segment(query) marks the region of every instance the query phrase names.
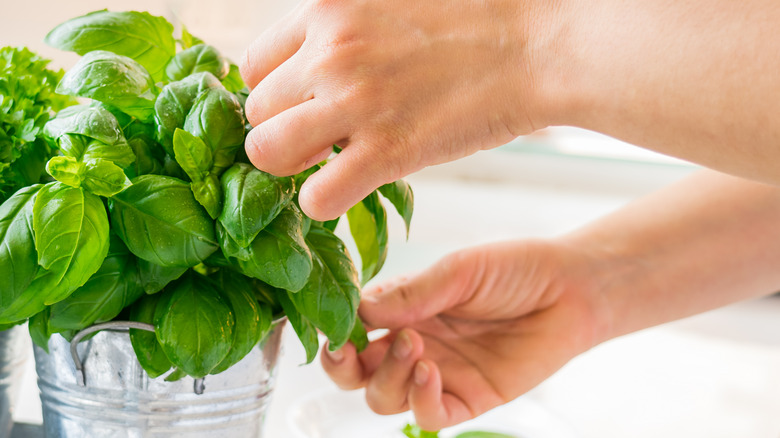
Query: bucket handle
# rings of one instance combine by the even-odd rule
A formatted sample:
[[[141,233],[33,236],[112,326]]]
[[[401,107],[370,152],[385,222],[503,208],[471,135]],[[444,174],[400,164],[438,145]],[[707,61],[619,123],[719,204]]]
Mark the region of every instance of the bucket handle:
[[[137,329],[151,332],[155,332],[155,327],[151,324],[133,321],[111,321],[94,325],[80,331],[74,336],[70,344],[70,352],[77,372],[76,377],[79,386],[86,386],[86,379],[84,371],[84,365],[80,358],[77,350],[77,346],[83,338],[91,334],[102,330],[121,331],[129,331],[129,329]],[[199,395],[203,394],[205,387],[203,378],[199,378],[194,380],[193,390],[195,394]]]

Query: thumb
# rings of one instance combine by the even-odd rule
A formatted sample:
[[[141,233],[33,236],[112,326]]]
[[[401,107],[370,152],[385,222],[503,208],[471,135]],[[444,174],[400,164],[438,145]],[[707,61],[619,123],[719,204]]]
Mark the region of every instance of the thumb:
[[[474,289],[473,280],[474,264],[467,262],[463,253],[456,253],[446,257],[427,269],[411,276],[398,277],[368,289],[364,291],[359,310],[360,315],[369,327],[394,329],[408,326],[416,322],[424,320],[446,311],[466,301]]]

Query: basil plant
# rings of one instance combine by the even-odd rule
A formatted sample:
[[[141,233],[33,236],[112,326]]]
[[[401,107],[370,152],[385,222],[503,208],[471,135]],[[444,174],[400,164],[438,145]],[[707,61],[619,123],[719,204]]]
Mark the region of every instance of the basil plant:
[[[235,67],[215,49],[183,30],[178,40],[166,19],[143,12],[99,11],[64,22],[46,36],[47,44],[82,55],[79,62],[64,74],[55,92],[80,98],[81,104],[63,109],[44,126],[45,139],[57,153],[45,166],[52,182],[25,186],[0,206],[0,306],[0,325],[28,320],[33,341],[45,349],[53,332],[69,338],[80,330],[100,322],[126,319],[154,324],[154,333],[131,329],[130,338],[141,365],[153,378],[169,372],[169,380],[186,375],[199,378],[226,370],[247,354],[270,331],[273,321],[285,314],[305,347],[309,363],[318,350],[318,331],[326,336],[333,350],[352,340],[359,349],[366,345],[366,332],[357,316],[360,287],[380,270],[387,254],[387,214],[380,195],[404,218],[408,229],[413,206],[411,189],[403,180],[384,186],[350,209],[346,216],[362,262],[358,272],[344,244],[333,232],[337,221],[317,222],[305,216],[297,205],[297,190],[315,168],[291,177],[277,177],[253,168],[242,149],[249,128],[242,109],[248,93]]]

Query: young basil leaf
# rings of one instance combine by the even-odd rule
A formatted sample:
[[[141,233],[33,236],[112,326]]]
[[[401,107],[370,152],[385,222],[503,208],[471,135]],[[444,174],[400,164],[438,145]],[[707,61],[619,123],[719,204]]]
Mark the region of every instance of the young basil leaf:
[[[153,120],[156,95],[156,89],[154,81],[147,71],[139,64],[130,58],[101,50],[96,50],[88,53],[79,60],[74,67],[65,74],[57,87],[56,92],[65,95],[90,98],[112,105],[120,110],[145,122],[149,122]]]
[[[348,340],[356,347],[357,352],[362,352],[367,347],[369,342],[366,329],[361,319],[359,317],[355,319],[355,324]]]
[[[53,178],[62,183],[75,188],[81,187],[81,184],[84,176],[85,168],[84,164],[69,156],[55,156],[50,159],[46,166],[46,170]]]
[[[245,122],[243,109],[235,96],[223,88],[211,88],[200,95],[192,106],[187,115],[184,124],[184,129],[194,135],[201,138],[211,149],[213,153],[214,166],[212,172],[218,175],[233,164],[236,153],[239,147],[243,145],[245,134]]]
[[[279,290],[276,297],[295,332],[304,347],[307,357],[306,364],[311,363],[315,358],[319,349],[319,340],[317,330],[313,323],[300,313],[291,299],[291,296],[296,295],[283,290]]]
[[[66,134],[78,134],[111,145],[121,145],[125,140],[119,123],[116,117],[104,107],[99,105],[76,105],[62,110],[44,126],[44,134],[48,137],[55,140]]]
[[[79,188],[70,187],[60,183],[49,183],[40,189],[36,197],[33,209],[33,225],[38,263],[49,275],[40,276],[29,286],[44,296],[47,305],[57,302],[65,298],[82,285],[99,269],[108,252],[109,244],[109,225],[104,204],[98,197]]]
[[[49,307],[31,317],[28,322],[28,328],[32,342],[42,348],[47,354],[49,353],[48,342],[52,334],[48,324],[49,318]]]
[[[237,65],[231,63],[229,67],[229,71],[226,77],[222,78],[222,83],[225,88],[229,91],[233,93],[238,93],[247,88],[241,76],[239,69]],[[236,97],[238,97],[240,102],[242,100],[240,95]],[[245,101],[241,103],[243,108]]]
[[[95,160],[87,160],[85,164],[82,184],[85,189],[95,195],[106,197],[111,197],[124,190],[132,185],[130,181],[122,169],[109,160],[97,159]]]
[[[177,127],[174,132],[173,141],[173,147],[175,158],[178,163],[193,182],[198,182],[204,179],[213,165],[213,157],[212,152],[206,144],[199,138]]]
[[[170,60],[165,69],[165,74],[169,81],[178,81],[194,73],[207,72],[211,73],[216,77],[221,80],[228,75],[230,67],[227,59],[222,56],[217,49],[212,46],[201,43],[188,48],[178,53]]]
[[[39,268],[35,246],[32,215],[35,196],[43,185],[34,185],[18,191],[0,206],[0,279],[0,309],[1,313],[19,299],[36,276]]]
[[[179,41],[183,49],[187,49],[193,46],[198,44],[202,44],[203,42],[202,40],[192,35],[188,30],[186,26],[182,25],[182,36]]]
[[[299,291],[307,281],[312,270],[312,256],[307,246],[302,233],[302,214],[298,208],[292,204],[288,208],[282,211],[273,222],[262,230],[247,248],[249,252],[249,260],[238,259],[237,264],[245,274],[276,287],[291,291]]]
[[[349,222],[350,230],[361,257],[361,284],[364,285],[380,271],[385,261],[387,254],[387,215],[377,193],[373,193],[347,211],[347,217]]]
[[[97,323],[109,321],[115,318],[126,307],[133,303],[145,293],[140,283],[136,259],[117,236],[111,234],[109,251],[100,268],[86,283],[67,298],[51,306],[49,326],[54,333],[66,330],[80,330]]]
[[[406,226],[407,238],[408,239],[414,205],[414,196],[410,185],[405,180],[398,180],[396,181],[379,187],[379,191],[384,197],[388,199],[395,208],[398,213],[404,220]]]
[[[237,259],[243,261],[248,261],[252,258],[251,247],[243,248],[232,238],[219,221],[216,221],[216,228],[217,238],[224,256],[233,259]],[[228,265],[232,264],[235,260],[228,261]]]
[[[320,227],[312,227],[306,239],[312,253],[313,267],[311,274],[305,285],[299,292],[291,294],[290,297],[297,310],[329,338],[329,349],[335,350],[344,345],[349,339],[355,324],[360,296],[360,288],[355,268],[343,242],[330,231]]]
[[[218,248],[213,222],[206,212],[195,199],[188,184],[174,178],[156,175],[145,175],[135,179],[132,186],[114,196],[110,201],[111,219],[115,230],[131,251],[140,258],[165,267],[190,267],[201,263]]]
[[[191,188],[195,198],[206,210],[209,215],[212,219],[217,219],[222,211],[223,207],[223,195],[221,185],[219,179],[213,174],[209,173],[203,180],[191,182]]]
[[[157,339],[155,333],[136,329],[130,329],[129,334],[132,346],[138,360],[142,367],[150,377],[155,378],[160,376],[167,372],[172,366]],[[134,303],[130,308],[130,320],[135,321],[153,324],[156,309],[160,300],[161,295],[150,295],[142,298]]]
[[[154,294],[162,290],[166,285],[182,276],[188,269],[187,267],[165,267],[139,258],[137,261],[140,282],[146,294]]]
[[[191,75],[180,81],[172,82],[164,87],[160,93],[155,103],[155,121],[157,133],[156,138],[170,156],[174,156],[173,145],[173,136],[176,128],[183,128],[186,118],[198,96],[210,89],[217,88],[224,88],[218,79],[210,73],[205,72]]]
[[[161,152],[162,149],[151,136],[143,133],[139,133],[128,138],[128,143],[135,155],[135,161],[127,169],[128,176],[132,178],[146,174],[162,174],[163,168],[159,156],[154,152],[159,149]]]
[[[195,378],[202,378],[209,374],[229,353],[233,339],[235,323],[230,306],[206,278],[198,274],[190,272],[171,286],[164,294],[155,312],[156,336],[166,355],[175,366]]]
[[[223,210],[218,219],[239,246],[246,248],[253,241],[260,231],[264,228],[285,208],[289,205],[295,192],[293,180],[289,177],[277,177],[261,171],[248,164],[236,163],[221,176],[222,189],[225,197]]]
[[[153,16],[146,12],[112,12],[104,10],[95,12],[64,22],[53,29],[44,39],[47,44],[61,50],[74,51],[80,55],[84,55],[95,50],[107,50],[117,54],[127,56],[134,59],[148,70],[156,80],[162,80],[164,68],[168,61],[175,53],[175,44],[172,25],[162,17]]]
[[[253,295],[252,284],[246,277],[235,275],[225,270],[220,270],[217,274],[209,278],[214,282],[217,289],[224,299],[228,302],[235,320],[235,328],[231,347],[228,354],[215,368],[211,370],[211,374],[218,374],[226,370],[246,356],[257,344],[261,335],[261,331],[264,326],[270,326],[270,321],[262,311],[259,304]]]

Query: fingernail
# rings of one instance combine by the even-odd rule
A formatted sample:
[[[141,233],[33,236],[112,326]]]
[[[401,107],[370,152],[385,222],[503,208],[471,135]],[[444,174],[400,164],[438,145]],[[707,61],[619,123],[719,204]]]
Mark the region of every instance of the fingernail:
[[[414,381],[416,385],[420,386],[424,386],[428,382],[430,371],[428,366],[424,362],[420,361],[415,365],[414,374]]]
[[[344,355],[343,351],[341,349],[334,351],[326,350],[328,355],[332,362],[338,363],[342,361],[344,359]]]
[[[394,356],[398,359],[404,359],[408,357],[411,353],[413,348],[411,339],[409,337],[403,330],[397,337],[393,345],[393,352]]]

